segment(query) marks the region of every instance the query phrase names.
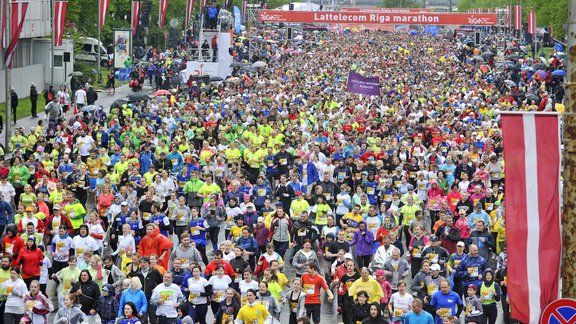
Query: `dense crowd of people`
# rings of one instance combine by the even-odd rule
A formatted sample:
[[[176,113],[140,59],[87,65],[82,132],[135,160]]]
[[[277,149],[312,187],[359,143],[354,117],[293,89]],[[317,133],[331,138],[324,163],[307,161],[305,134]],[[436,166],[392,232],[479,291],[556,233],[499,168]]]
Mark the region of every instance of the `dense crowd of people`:
[[[267,66],[254,69],[237,54],[245,44],[240,38],[231,50],[238,63],[233,76],[223,82],[203,84],[192,78],[165,97],[134,101],[113,108],[103,119],[86,112],[68,120],[61,118],[58,94],[47,106],[48,128],[16,129],[11,141],[12,159],[0,163],[0,229],[3,233],[0,277],[0,305],[4,323],[47,323],[51,311],[57,324],[94,323],[98,315],[102,323],[145,324],[205,323],[211,315],[216,323],[273,323],[287,317],[290,324],[321,323],[322,304],[334,305],[342,323],[456,323],[495,323],[498,316],[510,324],[507,282],[504,169],[499,121],[499,110],[554,110],[562,101],[561,83],[551,73],[563,67],[563,59],[556,54],[539,69],[542,60],[525,57],[513,41],[505,50],[515,58],[499,60],[495,49],[504,39],[490,35],[476,48],[464,38],[397,33],[309,32],[291,41],[273,30],[261,30],[245,39],[260,40],[258,56]],[[381,97],[371,97],[345,92],[348,71],[381,78]],[[150,51],[147,60],[178,77],[175,63],[185,61],[185,50]]]

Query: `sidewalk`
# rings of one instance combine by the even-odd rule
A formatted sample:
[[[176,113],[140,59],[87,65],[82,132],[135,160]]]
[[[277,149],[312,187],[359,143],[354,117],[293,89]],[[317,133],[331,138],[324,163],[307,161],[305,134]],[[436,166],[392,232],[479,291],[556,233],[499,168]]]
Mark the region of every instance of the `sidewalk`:
[[[108,95],[107,91],[98,91],[98,100],[96,101],[96,105],[102,106],[108,114],[111,108],[110,107],[115,100],[122,99],[127,99],[127,96],[131,93],[131,89],[127,85],[123,85],[116,88],[116,91],[114,95]],[[30,129],[36,126],[39,120],[44,120],[44,132],[47,128],[48,124],[44,110],[43,104],[44,100],[40,97],[38,104],[38,114],[39,118],[33,118],[29,116],[18,120],[16,124],[11,124],[12,134],[13,136],[13,130],[18,127],[22,127],[28,135]],[[146,83],[144,87],[143,92],[150,95],[153,89]],[[0,134],[0,143],[4,143],[6,126]],[[68,119],[72,116],[74,110],[69,110],[65,117]],[[8,148],[5,152],[9,155]]]

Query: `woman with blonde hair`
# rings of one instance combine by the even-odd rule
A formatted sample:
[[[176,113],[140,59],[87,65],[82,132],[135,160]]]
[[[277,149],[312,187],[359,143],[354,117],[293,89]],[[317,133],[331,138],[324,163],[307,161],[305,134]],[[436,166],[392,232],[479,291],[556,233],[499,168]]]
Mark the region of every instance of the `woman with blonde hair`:
[[[137,312],[139,317],[143,316],[147,311],[148,303],[145,294],[142,289],[142,284],[139,277],[134,277],[125,280],[130,280],[130,288],[124,290],[120,298],[118,316],[121,317],[123,316],[123,310],[125,305],[129,302],[133,303],[136,307]]]

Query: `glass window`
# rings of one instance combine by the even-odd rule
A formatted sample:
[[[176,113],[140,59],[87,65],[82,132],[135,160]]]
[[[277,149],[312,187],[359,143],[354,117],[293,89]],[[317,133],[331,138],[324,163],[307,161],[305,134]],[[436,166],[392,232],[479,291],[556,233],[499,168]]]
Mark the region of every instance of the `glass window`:
[[[64,55],[54,55],[54,67],[64,67],[63,56]]]

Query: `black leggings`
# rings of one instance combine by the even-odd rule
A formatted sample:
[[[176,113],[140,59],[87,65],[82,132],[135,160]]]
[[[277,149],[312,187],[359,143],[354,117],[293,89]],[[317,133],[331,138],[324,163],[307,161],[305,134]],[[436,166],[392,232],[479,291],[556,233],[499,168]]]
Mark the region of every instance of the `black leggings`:
[[[206,253],[206,246],[204,245],[196,245],[196,249],[200,252],[202,259],[202,260],[206,266],[208,263],[208,259]]]
[[[312,319],[314,324],[319,324],[320,322],[320,314],[321,304],[306,304],[305,306],[306,312],[306,316],[310,319]]]
[[[208,230],[208,232],[210,236],[210,241],[212,242],[213,246],[216,245],[216,249],[217,249],[218,239],[220,227],[209,227]]]
[[[30,286],[31,282],[35,280],[39,281],[40,277],[41,276],[34,276],[29,278],[23,279],[23,280],[28,288],[30,288]]]
[[[356,260],[357,258],[358,268],[360,269],[364,267],[368,267],[370,263],[371,257],[370,255],[364,256],[358,256],[358,254]]]
[[[493,304],[487,304],[483,305],[484,323],[491,324],[495,324],[497,319],[498,312],[496,303],[491,303]]]

